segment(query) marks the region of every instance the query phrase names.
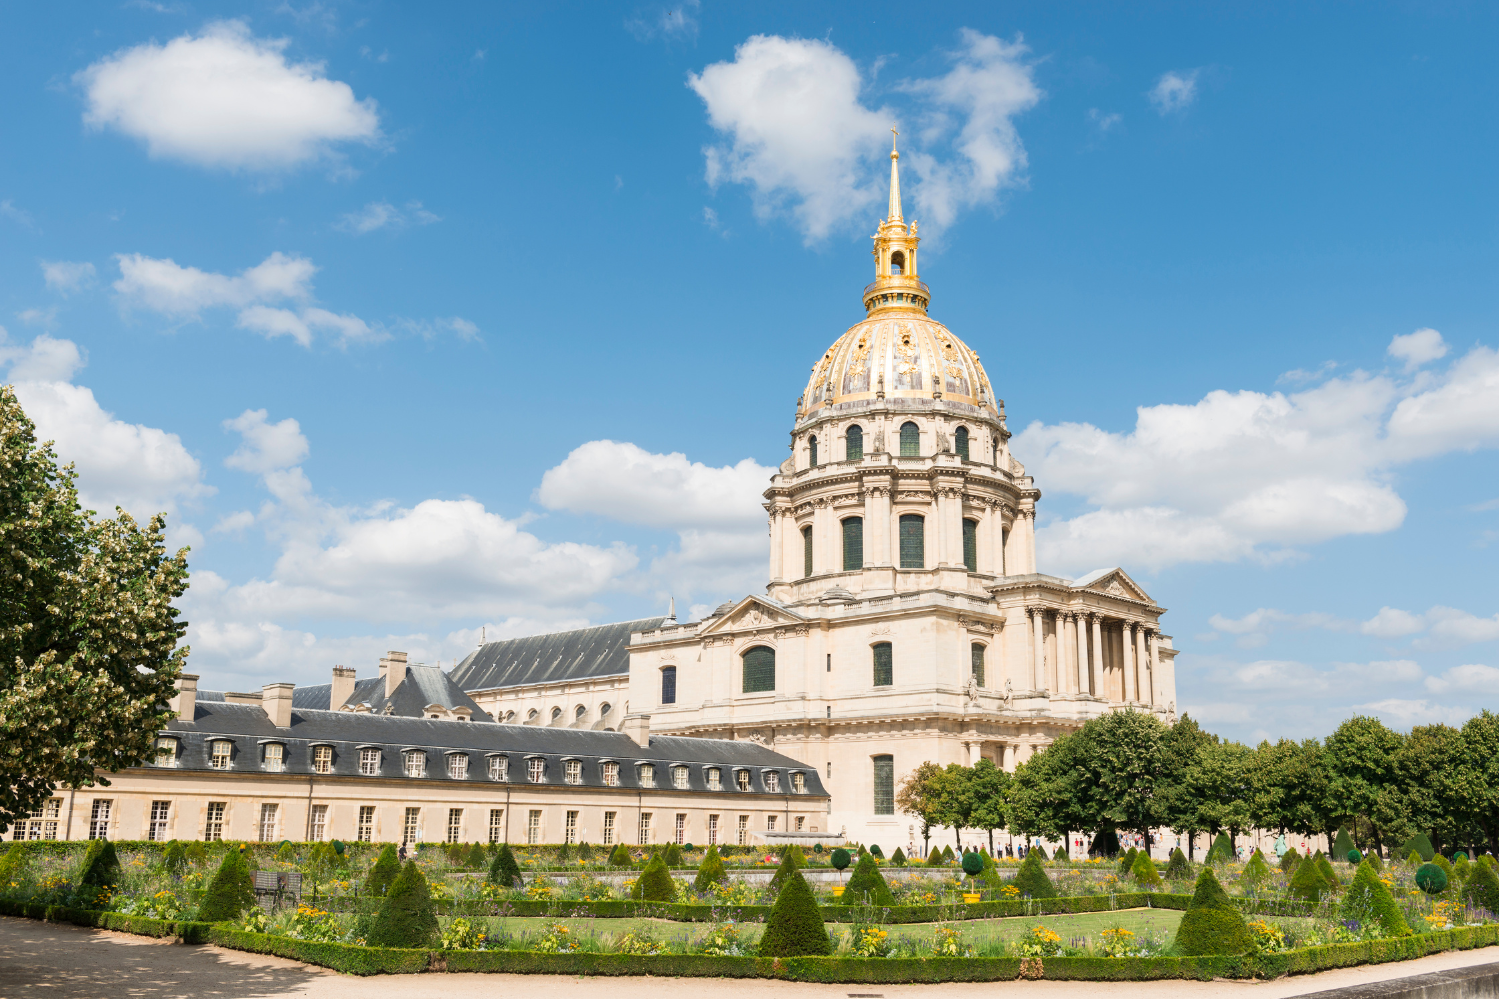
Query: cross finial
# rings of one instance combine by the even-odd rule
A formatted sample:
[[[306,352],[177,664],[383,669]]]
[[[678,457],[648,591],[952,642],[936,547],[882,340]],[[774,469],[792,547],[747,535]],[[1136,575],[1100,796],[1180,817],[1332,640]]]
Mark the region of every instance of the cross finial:
[[[899,133],[893,124],[890,130],[891,130],[893,134],[892,143],[892,151],[894,151],[896,146],[895,137],[898,137]]]

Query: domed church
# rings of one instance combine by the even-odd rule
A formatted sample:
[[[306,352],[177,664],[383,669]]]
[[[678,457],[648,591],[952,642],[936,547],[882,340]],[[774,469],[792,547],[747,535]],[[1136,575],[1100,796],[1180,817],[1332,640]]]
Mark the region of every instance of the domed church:
[[[700,622],[678,623],[672,616],[484,645],[453,670],[452,680],[497,721],[757,742],[817,770],[830,796],[827,815],[796,816],[797,828],[776,829],[777,815],[751,834],[756,841],[838,834],[891,849],[922,838],[911,816],[898,814],[893,798],[901,778],[923,762],[971,764],[984,757],[1007,770],[1088,719],[1127,706],[1175,722],[1174,648],[1159,626],[1164,610],[1120,568],[1101,569],[1074,580],[1041,574],[1036,561],[1035,518],[1041,492],[1010,451],[1005,411],[976,352],[929,314],[931,288],[920,278],[918,224],[903,220],[897,151],[892,150],[888,214],[873,237],[874,280],[863,289],[864,316],[815,360],[791,430],[791,452],[764,492],[771,541],[767,593],[724,604]]]

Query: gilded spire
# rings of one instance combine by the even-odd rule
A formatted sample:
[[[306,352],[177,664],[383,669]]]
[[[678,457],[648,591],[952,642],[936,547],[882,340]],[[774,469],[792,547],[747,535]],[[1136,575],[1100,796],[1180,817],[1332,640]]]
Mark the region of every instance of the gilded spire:
[[[891,174],[889,198],[889,212],[887,222],[902,222],[902,210],[899,181],[898,164],[899,154],[895,147],[895,138],[900,133],[892,126],[891,130],[893,134],[891,158]]]

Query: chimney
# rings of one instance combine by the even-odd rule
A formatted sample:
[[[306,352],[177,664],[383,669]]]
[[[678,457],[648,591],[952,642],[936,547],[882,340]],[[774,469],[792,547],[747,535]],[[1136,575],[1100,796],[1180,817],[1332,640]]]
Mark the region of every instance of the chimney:
[[[380,671],[385,680],[385,694],[387,698],[393,695],[394,691],[406,678],[408,653],[400,651],[391,651],[381,660]]]
[[[332,680],[329,710],[339,711],[354,693],[357,674],[357,669],[341,666],[334,666],[332,672]]]
[[[651,715],[647,714],[636,713],[627,715],[623,721],[621,731],[642,747],[648,747],[650,739],[650,721]]]
[[[262,691],[262,705],[272,724],[279,728],[289,728],[291,720],[293,683],[273,683],[264,685]]]
[[[176,687],[178,692],[172,699],[171,706],[179,719],[190,721],[194,720],[195,714],[196,692],[199,675],[189,674],[180,674]]]

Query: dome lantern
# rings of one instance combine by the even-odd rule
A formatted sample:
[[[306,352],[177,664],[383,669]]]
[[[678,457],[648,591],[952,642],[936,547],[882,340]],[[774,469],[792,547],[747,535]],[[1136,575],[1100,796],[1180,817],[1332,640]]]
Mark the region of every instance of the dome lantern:
[[[875,280],[864,289],[863,302],[869,316],[900,313],[925,315],[930,297],[929,287],[917,277],[918,224],[914,219],[908,227],[903,220],[899,181],[898,154],[893,140],[891,155],[891,175],[888,208],[888,214],[873,237],[874,245],[872,252],[876,265]],[[895,137],[900,134],[892,127]]]

